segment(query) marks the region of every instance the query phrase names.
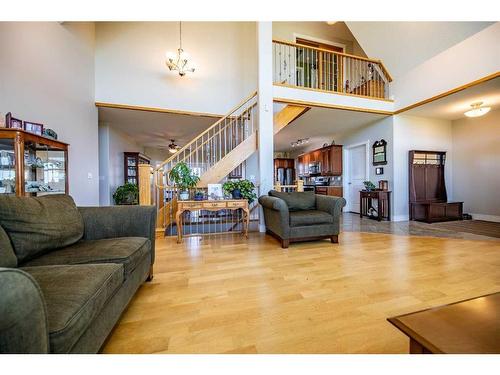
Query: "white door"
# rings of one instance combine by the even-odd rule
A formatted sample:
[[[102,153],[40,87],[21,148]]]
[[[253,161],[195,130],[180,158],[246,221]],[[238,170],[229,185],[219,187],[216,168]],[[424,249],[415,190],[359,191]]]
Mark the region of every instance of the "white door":
[[[360,196],[359,192],[364,188],[363,182],[367,180],[369,176],[366,176],[366,145],[363,144],[358,146],[348,149],[349,156],[348,163],[348,172],[349,206],[351,212],[360,213]]]

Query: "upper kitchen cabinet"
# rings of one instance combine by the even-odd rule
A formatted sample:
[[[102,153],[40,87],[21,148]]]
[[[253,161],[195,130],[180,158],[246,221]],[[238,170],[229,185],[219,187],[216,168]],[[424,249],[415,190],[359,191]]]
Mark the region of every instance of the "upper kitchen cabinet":
[[[341,176],[343,172],[343,161],[342,156],[343,154],[341,145],[332,145],[334,146],[330,146],[329,159],[330,175],[335,176]]]

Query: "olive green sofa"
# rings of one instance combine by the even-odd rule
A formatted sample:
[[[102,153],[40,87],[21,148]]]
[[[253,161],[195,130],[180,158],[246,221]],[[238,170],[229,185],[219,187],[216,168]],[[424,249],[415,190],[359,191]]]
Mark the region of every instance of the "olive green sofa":
[[[340,217],[342,210],[346,203],[345,198],[331,196],[317,195],[312,192],[293,192],[289,193],[270,190],[267,196],[260,196],[259,201],[263,208],[266,232],[280,240],[283,248],[287,248],[291,242],[308,241],[330,238],[332,243],[337,243],[340,230]]]
[[[38,198],[0,195],[0,353],[94,353],[98,352],[129,302],[143,282],[152,277],[152,266],[154,259],[156,211],[153,206],[76,207],[71,197],[64,195],[50,195]]]

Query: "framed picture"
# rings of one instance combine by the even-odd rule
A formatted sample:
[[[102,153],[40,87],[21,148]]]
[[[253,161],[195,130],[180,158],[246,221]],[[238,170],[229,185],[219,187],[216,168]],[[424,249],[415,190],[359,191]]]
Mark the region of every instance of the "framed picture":
[[[10,112],[6,114],[6,119],[5,124],[7,128],[20,129],[24,129],[23,125],[23,121],[19,119],[13,118],[11,112]]]
[[[41,136],[43,133],[43,124],[36,123],[25,121],[24,122],[24,130],[31,133],[36,134]]]
[[[223,197],[223,193],[222,184],[207,184],[208,190],[208,199],[222,199]]]
[[[382,167],[379,167],[375,168],[375,171],[376,175],[382,175],[384,172],[384,168]]]
[[[379,140],[381,141],[377,141],[372,145],[373,151],[373,165],[383,165],[387,164],[387,160],[386,151],[387,142],[383,139]]]

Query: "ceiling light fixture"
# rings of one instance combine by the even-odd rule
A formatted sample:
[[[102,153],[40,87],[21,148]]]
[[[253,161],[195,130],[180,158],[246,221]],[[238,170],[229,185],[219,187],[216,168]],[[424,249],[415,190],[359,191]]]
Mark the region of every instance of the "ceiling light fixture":
[[[482,107],[483,102],[477,102],[472,104],[471,105],[472,109],[468,111],[467,111],[463,114],[468,117],[479,117],[484,115],[490,111],[491,107]]]
[[[291,142],[291,146],[293,147],[297,147],[307,143],[309,142],[309,138],[304,138],[306,139],[298,139],[297,141]]]
[[[181,147],[174,143],[175,140],[173,139],[171,139],[171,143],[168,146],[168,151],[173,154],[177,152],[180,148]]]
[[[193,62],[189,63],[189,54],[185,52],[182,48],[182,24],[183,23],[179,22],[179,47],[177,53],[169,52],[166,55],[167,59],[166,64],[170,71],[178,71],[178,74],[182,77],[188,72],[193,72],[196,70],[193,66]]]

